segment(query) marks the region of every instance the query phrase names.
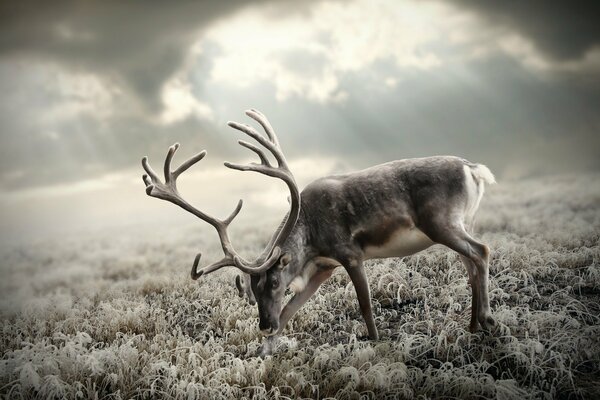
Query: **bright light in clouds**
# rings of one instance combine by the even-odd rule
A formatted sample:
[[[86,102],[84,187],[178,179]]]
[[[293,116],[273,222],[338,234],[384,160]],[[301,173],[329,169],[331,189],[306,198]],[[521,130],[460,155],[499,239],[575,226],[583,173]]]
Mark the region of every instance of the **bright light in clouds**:
[[[353,2],[318,3],[309,13],[275,19],[260,9],[247,9],[228,19],[222,21],[207,32],[203,40],[217,42],[223,53],[215,59],[211,77],[212,81],[227,85],[246,87],[262,80],[274,83],[278,100],[284,100],[291,96],[297,96],[321,103],[343,101],[347,95],[339,86],[339,77],[342,73],[361,70],[380,60],[392,59],[398,66],[427,69],[439,66],[442,62],[437,54],[425,46],[449,33],[448,21],[455,22],[458,18],[447,15],[454,10],[434,3],[398,2],[361,0]]]
[[[191,85],[178,77],[166,83],[162,92],[162,99],[164,107],[159,118],[159,122],[167,125],[184,119],[191,116],[201,119],[212,119],[212,110],[208,105],[198,100],[193,94]]]
[[[231,17],[223,20],[209,29],[199,42],[214,42],[223,50],[214,60],[210,78],[215,83],[244,88],[262,81],[274,84],[279,102],[295,96],[319,103],[344,102],[349,94],[339,85],[342,74],[366,69],[379,61],[392,60],[396,66],[423,69],[441,68],[447,63],[466,62],[498,53],[507,54],[528,68],[541,72],[591,72],[600,69],[600,48],[594,48],[580,60],[561,62],[549,59],[537,49],[530,40],[503,26],[491,26],[472,13],[441,2],[360,0],[351,2],[317,3],[308,13],[274,17],[262,8],[245,9]],[[398,78],[381,76],[382,87],[395,88]]]
[[[163,104],[163,108],[158,118],[157,123],[164,125],[168,125],[185,119],[189,117],[194,117],[200,120],[213,120],[213,111],[207,103],[202,101],[195,95],[193,86],[186,77],[196,58],[202,56],[202,49],[199,43],[195,43],[189,50],[187,56],[183,65],[176,74],[163,85],[161,93],[161,99]]]

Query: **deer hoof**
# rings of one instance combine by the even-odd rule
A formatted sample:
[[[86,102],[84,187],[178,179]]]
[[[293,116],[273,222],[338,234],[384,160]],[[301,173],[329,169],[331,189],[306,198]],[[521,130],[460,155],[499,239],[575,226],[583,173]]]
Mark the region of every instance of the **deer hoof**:
[[[274,355],[273,354],[273,352],[276,346],[276,340],[274,336],[266,337],[261,346],[258,350],[258,354],[256,355],[260,357],[260,358],[264,359],[268,356]]]
[[[264,359],[269,356],[272,356],[273,352],[271,346],[266,343],[259,348],[257,355],[258,356],[262,359]]]
[[[469,328],[470,333],[476,333],[479,327],[479,324],[477,320],[475,319],[471,321]]]
[[[480,319],[479,322],[483,330],[487,331],[491,331],[496,325],[496,321],[494,319],[491,315],[487,315]]]

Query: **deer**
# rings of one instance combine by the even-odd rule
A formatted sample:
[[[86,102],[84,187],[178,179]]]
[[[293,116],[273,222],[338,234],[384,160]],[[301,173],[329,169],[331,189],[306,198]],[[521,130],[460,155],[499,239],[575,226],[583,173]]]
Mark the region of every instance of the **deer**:
[[[379,340],[372,308],[370,290],[364,266],[366,260],[393,257],[404,257],[420,252],[435,244],[441,244],[457,253],[467,271],[472,297],[469,331],[475,332],[480,328],[489,332],[496,324],[490,309],[488,289],[490,251],[488,246],[472,237],[475,215],[487,185],[495,183],[494,175],[486,166],[453,156],[438,156],[396,160],[354,172],[322,177],[309,184],[300,192],[274,130],[265,115],[252,108],[245,114],[262,126],[266,136],[261,134],[253,126],[228,121],[229,126],[244,133],[259,145],[241,139],[237,142],[258,156],[260,163],[238,164],[224,162],[225,167],[235,170],[254,172],[284,181],[289,191],[289,210],[261,253],[254,260],[246,260],[237,253],[228,235],[228,227],[241,210],[243,203],[241,199],[230,215],[224,219],[215,218],[190,205],[179,193],[176,186],[177,177],[206,156],[205,149],[185,161],[173,171],[170,164],[180,144],[169,147],[164,163],[164,182],[160,179],[144,156],[141,163],[145,171],[143,178],[147,195],[175,204],[216,228],[224,255],[222,259],[200,268],[201,252],[195,256],[190,277],[195,280],[225,267],[236,267],[246,278],[236,277],[236,283],[240,296],[248,295],[250,303],[257,303],[259,319],[258,327],[265,339],[259,352],[261,357],[271,355],[278,338],[291,318],[316,292],[338,267],[344,268],[354,286],[359,306],[370,340]],[[288,287],[294,294],[284,307],[283,302]]]

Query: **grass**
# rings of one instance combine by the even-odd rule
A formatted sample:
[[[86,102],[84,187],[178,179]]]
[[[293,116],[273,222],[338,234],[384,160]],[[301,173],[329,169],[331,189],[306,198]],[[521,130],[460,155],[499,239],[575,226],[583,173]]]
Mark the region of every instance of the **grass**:
[[[265,398],[499,398],[599,398],[600,392],[600,175],[578,177],[568,176],[504,183],[490,189],[480,209],[477,235],[491,247],[490,296],[492,310],[500,328],[493,334],[469,333],[470,295],[466,273],[457,255],[438,246],[408,258],[371,261],[367,266],[380,341],[368,341],[352,285],[344,271],[339,270],[292,320],[275,356],[263,360],[255,357],[262,340],[257,332],[257,310],[236,296],[233,270],[221,271],[195,282],[189,278],[189,268],[197,250],[205,251],[207,260],[219,256],[214,233],[204,226],[162,227],[158,231],[134,227],[116,232],[101,231],[6,246],[2,249],[0,395],[6,398],[81,398],[85,399],[154,398],[194,399]],[[234,239],[244,250],[258,252],[270,234],[266,226],[245,226],[234,231]]]

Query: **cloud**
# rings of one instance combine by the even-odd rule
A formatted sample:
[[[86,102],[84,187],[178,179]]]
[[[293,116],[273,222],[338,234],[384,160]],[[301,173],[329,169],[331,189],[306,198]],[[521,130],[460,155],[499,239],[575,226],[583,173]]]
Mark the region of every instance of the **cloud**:
[[[598,78],[598,71],[600,71],[600,46],[593,47],[584,53],[580,58],[572,59],[557,59],[550,58],[539,50],[532,41],[517,34],[508,34],[498,39],[499,47],[508,54],[519,60],[525,66],[536,71],[547,73],[555,73],[568,74],[575,77],[583,78],[589,84],[598,84],[600,81]]]
[[[41,2],[26,0],[17,2],[3,2],[1,6],[0,41],[0,56],[4,58],[23,56],[53,60],[74,69],[80,69],[100,75],[107,80],[112,80],[134,93],[137,100],[150,109],[160,109],[160,90],[162,85],[181,64],[188,48],[200,30],[215,19],[243,5],[243,1],[213,2],[162,2],[158,1],[142,2],[98,1],[93,2],[65,1]]]
[[[281,103],[292,97],[298,97],[322,104],[344,102],[349,95],[339,83],[345,75],[370,68],[377,63],[390,61],[399,69],[426,70],[450,66],[505,54],[536,73],[551,74],[549,79],[557,79],[556,74],[570,74],[584,79],[584,83],[598,84],[597,73],[600,69],[600,47],[594,47],[593,34],[589,32],[589,45],[573,58],[559,57],[538,47],[538,37],[516,23],[527,24],[529,6],[514,11],[515,17],[506,22],[508,18],[492,18],[496,9],[492,6],[487,14],[482,7],[458,0],[455,5],[447,3],[405,1],[401,2],[356,0],[342,3],[317,3],[307,12],[274,19],[259,8],[244,9],[208,29],[199,42],[216,46],[220,50],[214,55],[210,76],[211,81],[224,86],[244,88],[265,80],[274,86],[277,98]],[[537,12],[542,20],[555,25],[556,15],[541,6]],[[555,27],[557,36],[578,35]],[[392,86],[394,77],[382,77],[382,84]],[[513,11],[499,7],[506,15]],[[583,13],[577,8],[574,14]],[[572,26],[574,32],[578,27]]]
[[[209,105],[200,101],[193,95],[191,85],[180,78],[175,78],[166,83],[162,92],[162,99],[164,107],[159,117],[159,122],[168,125],[183,120],[192,116],[201,119],[210,119],[212,116],[212,111]]]
[[[82,2],[74,1],[38,2],[26,0],[22,2],[1,2],[0,8],[0,87],[5,95],[0,102],[1,142],[0,150],[3,190],[84,179],[133,165],[144,154],[153,153],[153,149],[189,139],[222,152],[225,147],[216,137],[225,130],[223,121],[214,121],[215,115],[211,106],[200,95],[201,80],[190,81],[188,66],[193,64],[195,74],[203,60],[210,66],[211,61],[196,44],[205,29],[220,18],[245,7],[266,5],[270,1],[187,2],[165,3],[156,1],[127,3],[115,1]],[[291,2],[278,2],[268,7],[274,13],[284,9],[300,12],[311,3],[290,7]]]
[[[210,109],[187,91],[188,87],[175,80],[165,85],[165,107],[163,112],[149,115],[133,106],[130,95],[118,86],[109,84],[96,75],[86,72],[72,73],[53,63],[28,63],[21,61],[0,61],[0,90],[7,95],[0,98],[0,141],[1,192],[35,185],[42,185],[86,179],[137,164],[144,154],[162,152],[164,148],[176,141],[186,141],[188,147],[196,145],[191,150],[201,150],[200,146],[217,142],[213,147],[217,149],[221,148],[213,133],[214,128],[208,119],[211,115]]]
[[[495,18],[487,8],[466,2],[362,1],[340,2],[253,2],[134,3],[106,2],[3,3],[0,30],[0,89],[5,95],[0,101],[0,162],[2,191],[91,179],[138,166],[140,157],[148,153],[154,161],[163,157],[166,147],[177,141],[186,155],[206,148],[211,156],[205,163],[213,167],[222,160],[246,156],[234,145],[235,134],[224,125],[228,119],[244,120],[243,110],[254,106],[267,114],[273,121],[290,158],[330,157],[358,168],[388,159],[452,152],[492,164],[495,170],[502,170],[504,160],[495,149],[516,153],[521,141],[536,137],[536,143],[577,130],[575,146],[568,139],[553,148],[556,156],[567,160],[584,159],[581,163],[560,162],[561,168],[595,168],[584,142],[597,132],[599,96],[595,86],[572,76],[598,76],[600,53],[590,40],[581,41],[579,56],[560,58],[537,43],[537,36],[528,33],[520,6],[514,11],[519,17]],[[534,164],[536,172],[542,170],[523,153],[511,162],[521,176]],[[548,22],[554,18],[541,5],[536,12]],[[503,8],[498,14],[514,12]]]
[[[274,19],[259,9],[247,9],[211,27],[203,37],[204,41],[213,43],[222,50],[215,58],[210,78],[215,82],[243,88],[253,84],[258,80],[268,80],[275,86],[277,99],[283,101],[292,96],[297,96],[321,103],[344,101],[346,95],[339,87],[339,79],[342,74],[367,68],[379,60],[392,59],[400,67],[410,67],[426,69],[438,66],[441,62],[433,51],[427,48],[428,44],[443,37],[448,27],[442,14],[453,11],[437,4],[424,4],[417,6],[413,2],[362,1],[316,3],[308,13],[291,15],[286,18]]]
[[[574,2],[537,0],[525,1],[512,0],[502,1],[452,0],[453,2],[467,10],[475,11],[493,24],[501,25],[517,32],[522,36],[529,39],[542,54],[558,62],[573,61],[585,58],[588,52],[595,51],[600,44],[600,24],[598,24],[598,15],[600,15],[600,3],[593,1],[582,1]]]

